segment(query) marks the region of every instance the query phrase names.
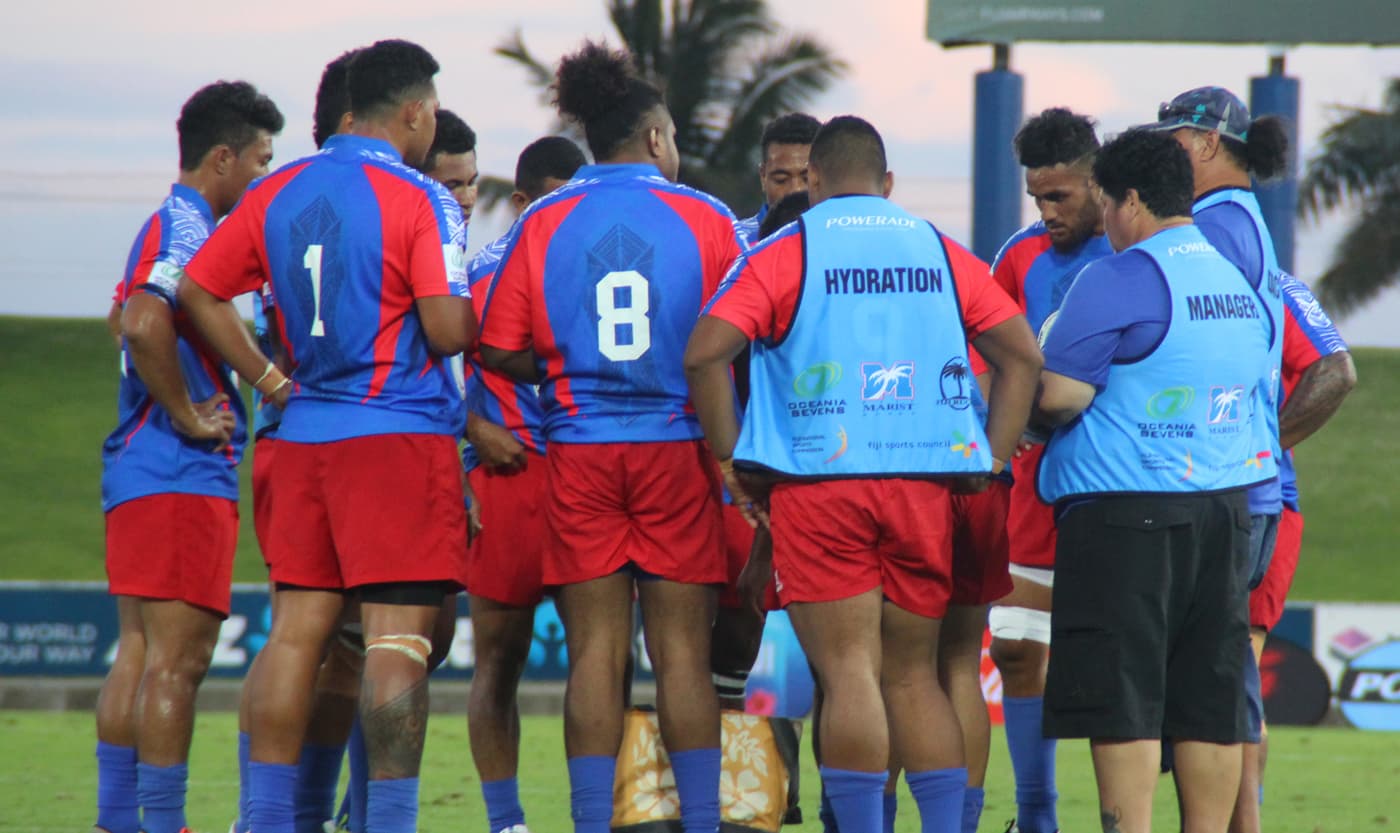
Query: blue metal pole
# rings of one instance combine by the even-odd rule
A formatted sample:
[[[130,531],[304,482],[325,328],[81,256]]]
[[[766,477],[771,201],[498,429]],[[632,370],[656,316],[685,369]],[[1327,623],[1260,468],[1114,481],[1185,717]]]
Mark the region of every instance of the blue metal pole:
[[[1281,54],[1270,57],[1270,73],[1266,76],[1252,78],[1250,89],[1252,116],[1275,115],[1284,119],[1289,139],[1289,163],[1283,176],[1266,184],[1256,184],[1256,193],[1263,215],[1274,241],[1278,262],[1283,269],[1291,273],[1294,268],[1295,213],[1298,197],[1297,169],[1298,123],[1300,92],[1300,80],[1284,76],[1284,60]]]
[[[1021,124],[1023,111],[1023,76],[1009,70],[1009,46],[996,44],[994,68],[976,75],[973,150],[973,213],[972,250],[979,257],[990,262],[1001,246],[1021,226],[1021,170],[1013,149],[1013,139]]]

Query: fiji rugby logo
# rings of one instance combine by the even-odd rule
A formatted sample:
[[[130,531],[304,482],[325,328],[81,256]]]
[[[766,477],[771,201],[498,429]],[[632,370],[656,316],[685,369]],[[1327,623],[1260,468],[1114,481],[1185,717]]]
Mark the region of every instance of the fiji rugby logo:
[[[796,395],[802,398],[814,398],[836,387],[841,381],[843,374],[841,365],[835,362],[829,361],[812,365],[801,372],[793,381],[793,389]]]
[[[972,381],[972,373],[966,361],[961,356],[955,356],[947,361],[940,372],[939,379],[941,398],[940,403],[958,410],[965,410],[972,404],[969,392]]]
[[[888,367],[878,362],[866,362],[861,365],[862,381],[862,399],[866,401],[876,401],[888,398],[900,400],[910,400],[914,398],[913,378],[915,369],[914,361],[899,361]]]

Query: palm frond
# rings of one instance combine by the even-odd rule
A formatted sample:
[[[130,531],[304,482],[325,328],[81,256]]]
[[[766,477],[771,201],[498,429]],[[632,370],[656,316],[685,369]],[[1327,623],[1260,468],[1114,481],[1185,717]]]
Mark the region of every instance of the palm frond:
[[[525,45],[522,33],[518,28],[510,38],[504,41],[493,50],[496,54],[511,60],[525,69],[532,85],[541,89],[544,95],[548,96],[548,90],[554,79],[553,71],[534,57]]]
[[[501,203],[508,201],[514,190],[514,180],[492,175],[482,175],[478,181],[478,190],[477,203],[485,211],[494,211]]]
[[[1340,317],[1354,311],[1400,280],[1400,194],[1392,192],[1388,198],[1368,206],[1338,244],[1334,252],[1332,263],[1315,285],[1316,295],[1323,305]]]
[[[755,57],[733,98],[728,126],[722,141],[717,144],[709,160],[714,165],[753,164],[764,126],[775,116],[801,108],[844,73],[846,65],[818,41],[806,36],[793,36]]]
[[[1320,149],[1309,161],[1299,184],[1299,214],[1316,219],[1322,214],[1350,201],[1367,201],[1377,193],[1400,189],[1400,82],[1394,83],[1387,97],[1396,106],[1388,110],[1349,109],[1345,117],[1329,126],[1320,137]]]

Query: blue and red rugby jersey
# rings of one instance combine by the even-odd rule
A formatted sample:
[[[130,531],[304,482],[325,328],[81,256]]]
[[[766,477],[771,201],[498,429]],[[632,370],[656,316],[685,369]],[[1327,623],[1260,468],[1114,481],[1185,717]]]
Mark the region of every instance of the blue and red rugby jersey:
[[[123,304],[136,294],[144,292],[158,296],[174,309],[180,367],[191,401],[201,402],[221,392],[229,396],[227,407],[236,415],[236,426],[228,448],[215,453],[213,443],[189,440],[176,431],[168,414],[154,400],[130,361],[123,341],[118,402],[118,427],[104,440],[102,490],[104,512],[126,501],[155,494],[178,493],[238,499],[237,466],[248,436],[244,403],[230,369],[189,329],[174,302],[181,271],[206,241],[216,222],[210,206],[196,190],[177,183],[160,207],[144,225],[131,250],[115,299]]]
[[[465,366],[465,394],[468,412],[509,430],[516,439],[529,450],[540,453],[546,449],[542,426],[544,414],[535,385],[516,381],[504,374],[486,369],[481,365],[479,353],[474,353]],[[475,311],[479,318],[483,316],[486,298],[510,236],[508,232],[477,253],[468,265],[468,277]],[[481,463],[473,446],[467,443],[462,452],[464,466],[469,472]]]
[[[682,364],[685,345],[702,308],[743,248],[731,211],[712,196],[664,179],[653,165],[585,165],[568,184],[532,204],[510,235],[482,317],[482,343],[508,352],[532,348],[543,365],[544,434],[551,443],[630,443],[695,440],[702,434],[691,406]]]
[[[1324,356],[1350,351],[1348,346],[1320,304],[1303,282],[1286,273],[1281,276],[1280,286],[1284,303],[1284,332],[1282,362],[1282,402],[1285,403],[1309,367]],[[1301,512],[1296,472],[1291,448],[1285,452],[1279,462],[1281,490],[1284,505],[1296,512]]]
[[[293,366],[293,393],[282,416],[278,439],[311,444],[386,433],[462,434],[466,408],[448,361],[430,351],[413,302],[418,298],[448,295],[469,296],[465,271],[466,226],[459,206],[444,187],[403,164],[397,151],[385,141],[360,136],[335,135],[317,155],[290,163],[255,184],[186,270],[191,280],[219,298],[227,299],[269,285],[277,311],[278,334]]]
[[[1105,235],[1093,235],[1071,251],[1061,252],[1053,247],[1048,231],[1042,221],[1036,221],[1017,232],[1005,243],[992,262],[993,276],[1023,311],[1033,332],[1037,334],[1050,314],[1058,310],[1066,293],[1083,267],[1096,260],[1114,253]]]

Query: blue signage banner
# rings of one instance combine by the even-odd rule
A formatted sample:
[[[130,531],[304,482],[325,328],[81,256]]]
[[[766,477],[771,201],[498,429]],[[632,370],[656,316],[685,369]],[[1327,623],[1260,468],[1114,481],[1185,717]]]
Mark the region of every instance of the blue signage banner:
[[[114,657],[118,635],[116,605],[103,583],[0,582],[0,677],[104,677]],[[773,613],[749,685],[752,712],[800,718],[811,708],[813,684],[808,667],[785,613]],[[208,676],[215,678],[241,678],[266,641],[271,625],[271,609],[265,585],[234,585],[230,615],[222,624]],[[524,675],[525,680],[563,682],[567,676],[567,654],[563,624],[552,601],[546,600],[535,611],[535,632]],[[474,667],[474,641],[466,594],[457,597],[458,614],[453,640],[443,665],[435,673],[436,678],[470,680]],[[636,635],[637,679],[645,682],[654,679],[639,629]]]

